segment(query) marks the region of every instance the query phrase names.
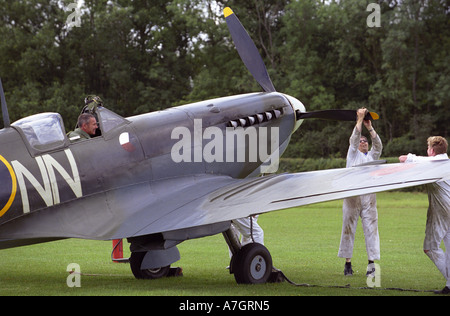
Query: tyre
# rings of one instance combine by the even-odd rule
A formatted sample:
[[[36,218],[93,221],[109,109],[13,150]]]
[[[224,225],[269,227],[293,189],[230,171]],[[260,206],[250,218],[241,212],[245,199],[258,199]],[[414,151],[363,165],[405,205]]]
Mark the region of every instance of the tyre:
[[[147,269],[141,270],[141,265],[144,258],[147,252],[133,252],[130,257],[130,265],[132,272],[136,279],[156,279],[161,278],[167,276],[170,270],[170,265],[154,269]]]
[[[250,243],[241,248],[233,262],[233,268],[235,279],[238,284],[262,284],[268,281],[272,271],[272,259],[270,253],[264,245],[257,243]]]

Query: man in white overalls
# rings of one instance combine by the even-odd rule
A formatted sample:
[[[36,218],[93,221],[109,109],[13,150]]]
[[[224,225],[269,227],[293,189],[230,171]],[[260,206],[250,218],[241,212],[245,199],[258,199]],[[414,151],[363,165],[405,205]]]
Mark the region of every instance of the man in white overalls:
[[[374,260],[380,260],[380,242],[378,230],[378,219],[376,198],[376,194],[369,194],[360,196],[343,199],[343,222],[341,239],[338,256],[346,259],[344,271],[344,275],[349,276],[353,275],[351,260],[353,253],[355,235],[358,219],[360,216],[364,232],[367,253],[369,262],[366,275],[371,276],[375,276],[375,269]],[[371,120],[364,121],[367,110],[363,108],[357,111],[357,122],[349,141],[350,145],[348,150],[346,167],[348,168],[379,159],[382,151],[382,143],[380,138],[372,126]],[[372,147],[370,151],[368,141],[366,137],[362,135],[362,125],[364,124],[370,134],[372,141]]]
[[[443,181],[426,185],[428,193],[429,205],[427,216],[426,232],[423,249],[427,256],[431,259],[442,274],[446,279],[446,285],[443,290],[434,292],[437,294],[450,294],[450,181]],[[424,161],[449,159],[447,153],[448,147],[448,143],[446,139],[440,136],[433,136],[428,138],[428,147],[427,151],[428,157],[423,157],[412,154],[404,155],[399,157],[400,162],[419,162]],[[443,240],[446,250],[445,253],[440,247]]]

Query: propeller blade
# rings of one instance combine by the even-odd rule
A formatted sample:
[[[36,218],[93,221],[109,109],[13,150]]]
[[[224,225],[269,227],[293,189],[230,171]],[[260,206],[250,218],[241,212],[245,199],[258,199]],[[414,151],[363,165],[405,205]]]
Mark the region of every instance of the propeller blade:
[[[242,25],[237,17],[229,7],[224,8],[224,15],[236,48],[242,60],[249,71],[266,93],[267,92],[274,92],[276,91],[270,78],[265,65],[261,57],[257,48],[245,29]]]
[[[347,121],[356,121],[356,110],[322,110],[324,111],[302,112],[296,111],[296,120],[303,119],[307,119],[312,118],[328,120]],[[368,112],[364,120],[379,120],[379,115],[374,112]]]

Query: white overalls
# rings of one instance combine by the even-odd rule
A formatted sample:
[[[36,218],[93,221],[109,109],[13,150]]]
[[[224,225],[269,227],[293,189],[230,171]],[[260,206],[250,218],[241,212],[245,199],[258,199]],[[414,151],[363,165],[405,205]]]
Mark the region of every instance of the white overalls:
[[[443,181],[426,185],[428,193],[429,205],[427,216],[426,230],[424,244],[423,248],[427,255],[434,263],[439,270],[446,279],[446,286],[450,287],[450,181]],[[434,160],[450,159],[447,154],[443,154],[430,157],[423,157],[410,154],[405,162],[416,162]],[[444,242],[446,253],[440,247],[442,241]]]
[[[343,222],[340,246],[339,248],[338,257],[345,258],[352,258],[355,235],[358,219],[360,216],[364,232],[368,260],[374,261],[380,259],[380,242],[378,230],[378,220],[376,198],[376,194],[368,194],[344,199],[343,206]],[[372,139],[372,148],[366,155],[358,150],[361,136],[361,132],[355,127],[349,141],[350,145],[348,150],[346,167],[348,168],[379,159],[382,151],[382,142],[378,135]]]
[[[264,232],[257,222],[258,216],[259,215],[253,216],[232,220],[231,229],[240,241],[241,243],[241,247],[253,242],[258,243],[264,245]],[[229,248],[229,255],[231,259],[232,253]]]

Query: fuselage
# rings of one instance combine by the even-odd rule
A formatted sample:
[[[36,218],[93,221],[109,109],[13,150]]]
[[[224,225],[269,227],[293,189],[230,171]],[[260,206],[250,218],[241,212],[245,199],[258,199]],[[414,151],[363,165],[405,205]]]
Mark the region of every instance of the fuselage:
[[[102,136],[86,140],[70,143],[65,135],[62,120],[56,115],[42,115],[21,120],[0,131],[0,248],[8,247],[60,238],[74,237],[99,239],[108,238],[113,235],[107,219],[116,215],[107,213],[115,192],[142,183],[198,174],[216,174],[239,178],[244,178],[275,171],[279,157],[285,149],[292,133],[299,125],[295,118],[295,110],[300,106],[281,93],[255,93],[205,101],[124,119],[105,109],[99,109],[99,120]],[[70,221],[74,221],[73,213],[80,213],[80,221],[90,222],[84,218],[91,211],[93,221],[105,221],[104,226],[94,225],[96,231],[79,233],[70,229]],[[60,224],[53,227],[50,218]]]

